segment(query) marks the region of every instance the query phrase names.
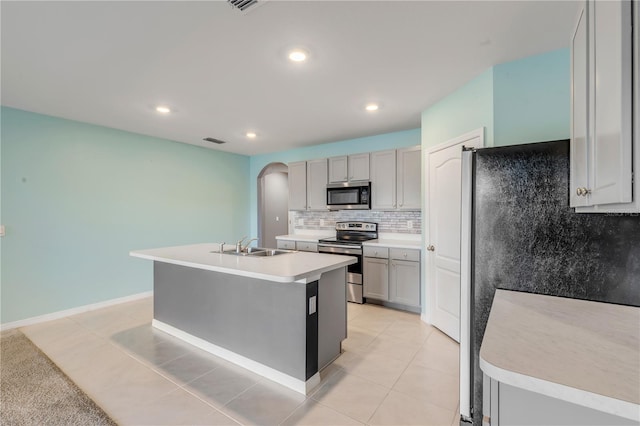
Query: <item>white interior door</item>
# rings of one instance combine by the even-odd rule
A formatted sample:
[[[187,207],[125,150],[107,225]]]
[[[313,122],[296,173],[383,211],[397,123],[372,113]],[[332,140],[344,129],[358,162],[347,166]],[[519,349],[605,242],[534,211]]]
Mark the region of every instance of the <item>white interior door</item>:
[[[425,197],[427,201],[426,212],[427,230],[426,241],[427,245],[426,258],[427,269],[426,282],[430,322],[458,342],[460,337],[460,247],[461,187],[461,154],[463,146],[479,148],[483,146],[484,129],[481,128],[430,149],[426,153],[426,192]]]

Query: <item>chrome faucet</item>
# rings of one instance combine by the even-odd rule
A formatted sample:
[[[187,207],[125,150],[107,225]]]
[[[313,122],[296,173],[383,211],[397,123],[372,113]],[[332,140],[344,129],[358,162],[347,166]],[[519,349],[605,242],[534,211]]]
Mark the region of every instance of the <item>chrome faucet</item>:
[[[227,242],[223,242],[219,243],[219,251],[220,253],[224,253],[224,246],[226,243]]]
[[[236,253],[240,253],[244,251],[248,248],[252,241],[256,241],[259,239],[257,238],[253,238],[247,241],[243,248],[243,243],[247,236],[244,236],[243,238],[236,242]]]

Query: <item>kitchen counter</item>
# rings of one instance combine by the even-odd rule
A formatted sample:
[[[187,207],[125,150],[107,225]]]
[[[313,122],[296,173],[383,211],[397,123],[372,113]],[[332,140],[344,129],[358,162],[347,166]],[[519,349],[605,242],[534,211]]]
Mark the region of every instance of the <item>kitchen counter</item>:
[[[219,253],[219,243],[205,243],[200,244],[131,251],[130,256],[161,262],[241,276],[283,283],[292,282],[305,283],[317,280],[322,273],[358,262],[354,257],[301,252],[296,252],[266,257],[239,256]]]
[[[639,422],[640,419],[640,308],[503,290],[496,290],[480,352],[480,366],[485,374],[502,383]]]
[[[289,240],[306,242],[317,243],[321,239],[326,238],[335,237],[335,233],[331,234],[330,232],[326,234],[320,234],[316,235],[306,234],[292,234],[276,236],[276,240]]]
[[[381,238],[379,239],[366,241],[362,244],[365,246],[379,247],[383,247],[411,249],[415,249],[420,250],[422,245],[420,240],[405,240],[391,239]]]

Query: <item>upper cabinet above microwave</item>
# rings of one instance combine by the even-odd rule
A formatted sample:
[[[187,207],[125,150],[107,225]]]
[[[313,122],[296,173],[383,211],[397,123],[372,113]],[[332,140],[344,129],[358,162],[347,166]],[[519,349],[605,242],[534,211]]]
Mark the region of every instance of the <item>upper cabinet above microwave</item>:
[[[329,183],[339,183],[355,181],[367,181],[370,179],[369,166],[370,160],[369,153],[363,153],[344,156],[332,157],[328,159],[329,177]]]
[[[632,19],[638,22],[638,3],[627,1],[590,1],[585,2],[579,14],[575,31],[571,40],[571,71],[572,77],[571,130],[570,204],[578,212],[640,212],[640,185],[634,183],[634,174],[640,172],[639,114],[638,63],[639,46],[637,25],[632,26]]]

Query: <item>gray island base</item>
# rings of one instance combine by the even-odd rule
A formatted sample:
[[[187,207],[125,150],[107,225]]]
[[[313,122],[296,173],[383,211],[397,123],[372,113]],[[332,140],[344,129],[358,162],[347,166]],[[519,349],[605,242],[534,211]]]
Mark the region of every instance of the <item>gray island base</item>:
[[[320,383],[320,370],[328,365],[341,354],[341,342],[346,338],[346,266],[356,261],[353,257],[307,253],[293,253],[281,256],[277,259],[238,259],[230,269],[224,264],[232,254],[211,254],[206,264],[185,263],[186,253],[193,249],[202,254],[202,246],[171,248],[171,253],[180,252],[178,259],[170,259],[163,249],[132,252],[132,256],[154,260],[154,327],[186,342],[303,394],[307,394]],[[291,268],[308,267],[310,272],[304,278],[299,274],[273,276],[256,273],[260,261],[269,270],[269,260],[294,264]],[[285,271],[290,267],[283,264]]]

